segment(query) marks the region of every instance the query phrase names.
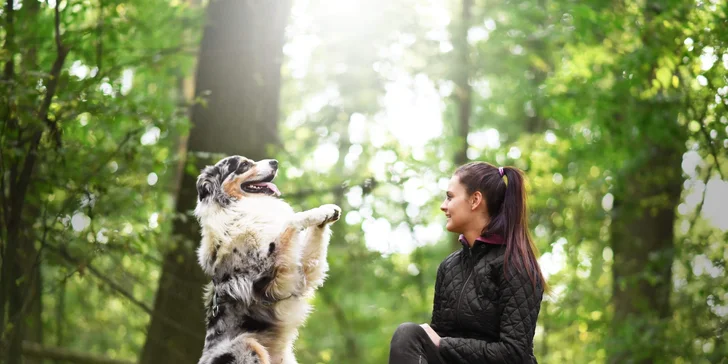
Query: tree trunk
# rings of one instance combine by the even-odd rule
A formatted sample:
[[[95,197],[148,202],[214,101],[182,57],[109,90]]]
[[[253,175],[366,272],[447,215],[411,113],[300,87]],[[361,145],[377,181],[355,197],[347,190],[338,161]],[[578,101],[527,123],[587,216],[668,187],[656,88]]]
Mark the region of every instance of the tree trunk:
[[[468,143],[467,138],[470,131],[470,120],[472,112],[472,88],[469,82],[470,78],[470,49],[467,37],[470,26],[472,14],[472,0],[462,0],[461,16],[459,25],[454,35],[453,47],[457,65],[453,79],[455,86],[453,98],[456,104],[457,112],[456,137],[457,143],[457,148],[455,152],[453,161],[456,168],[466,163],[470,159],[467,157]],[[455,251],[461,246],[457,235],[452,238],[452,246]]]
[[[2,186],[3,217],[1,233],[2,237],[2,270],[0,276],[0,328],[0,332],[5,333],[6,329],[6,323],[10,321],[10,318],[6,321],[6,308],[10,303],[11,285],[16,263],[17,240],[10,232],[11,228],[10,213],[10,196],[5,195],[6,182],[12,188],[14,173],[12,174],[10,180],[6,181],[7,171],[4,164],[0,166],[1,170],[0,177],[3,181]],[[6,24],[4,24],[5,32],[5,41],[3,45],[3,51],[12,54],[14,51],[14,41],[15,34],[13,0],[7,0],[4,5],[4,9]],[[3,66],[2,80],[10,85],[14,75],[14,57],[11,56]],[[3,97],[2,114],[2,122],[13,126],[10,98]],[[5,335],[1,335],[0,339],[3,339]]]
[[[64,340],[64,331],[63,331],[65,320],[65,308],[66,294],[67,280],[65,279],[60,282],[59,290],[56,298],[55,315],[56,315],[55,319],[56,339],[56,346],[60,348],[65,345]],[[58,364],[62,364],[61,360],[56,360],[55,363]]]
[[[454,162],[457,167],[468,162],[467,152],[468,148],[467,138],[470,130],[470,120],[472,112],[472,88],[469,82],[471,65],[470,58],[470,49],[467,37],[471,22],[472,0],[463,0],[462,4],[460,24],[455,38],[453,44],[458,66],[454,79],[455,86],[454,98],[457,104],[458,116],[457,129],[458,149],[455,153]]]
[[[24,247],[24,255],[29,258],[26,262],[23,271],[32,278],[30,283],[28,283],[28,289],[21,288],[28,296],[25,301],[30,300],[29,314],[27,323],[28,327],[25,333],[24,341],[43,344],[42,298],[43,286],[43,282],[40,263],[42,258],[36,250],[33,243],[38,237],[33,234],[34,229],[29,229],[27,243]],[[38,22],[38,17],[41,2],[37,1],[30,1],[21,8],[21,13],[24,19],[21,25],[21,29],[25,32],[29,32]],[[38,70],[37,57],[37,46],[34,44],[28,47],[23,59],[23,63],[22,68],[24,73]],[[32,219],[40,215],[41,212],[37,205],[29,205],[29,209],[28,217]],[[41,360],[37,360],[27,359],[26,364],[41,363]]]
[[[546,121],[543,116],[542,112],[543,98],[543,91],[542,87],[547,77],[547,72],[543,69],[537,66],[536,62],[532,61],[530,65],[529,70],[533,77],[529,94],[529,100],[531,103],[531,110],[527,113],[525,121],[525,131],[530,134],[540,133],[544,131],[546,127]],[[544,63],[551,67],[549,45],[546,40],[545,36],[534,37],[528,41],[530,51]],[[545,0],[538,0],[537,7],[541,10],[538,12],[534,12],[532,22],[540,25],[539,31],[543,32],[550,26],[549,21],[548,5]]]
[[[18,284],[22,297],[23,306],[21,311],[23,316],[24,326],[23,341],[39,344],[43,343],[42,299],[41,255],[35,248],[34,242],[36,238],[30,230],[24,234],[22,250],[21,270],[25,280]],[[33,213],[36,210],[33,205],[28,205],[28,220],[32,219]],[[29,364],[41,363],[39,359],[26,359],[24,363]]]
[[[623,100],[626,107],[632,106],[627,112],[619,111],[615,117],[618,122],[626,119],[624,114],[638,122],[629,123],[643,129],[633,141],[633,145],[638,146],[628,168],[624,168],[617,177],[615,183],[610,242],[613,253],[612,278],[612,301],[614,308],[609,346],[609,363],[652,363],[664,360],[665,334],[671,311],[669,301],[672,288],[672,266],[675,252],[674,241],[675,210],[680,201],[683,182],[681,164],[687,138],[684,129],[675,122],[680,111],[685,109],[685,105],[672,101],[663,101],[667,93],[678,91],[662,90],[663,94],[646,101]],[[645,2],[644,11],[645,27],[640,37],[642,42],[641,53],[631,55],[650,67],[646,68],[645,80],[652,79],[660,57],[666,56],[660,53],[672,40],[671,35],[659,37],[654,34],[665,34],[658,17],[665,8],[660,0],[653,0]],[[661,125],[660,133],[649,134],[650,128]]]
[[[615,195],[615,206],[611,229],[611,244],[614,259],[612,268],[614,313],[613,322],[613,347],[609,362],[620,363],[629,360],[639,363],[651,363],[661,356],[664,342],[661,338],[666,328],[662,325],[670,315],[671,269],[674,256],[674,233],[675,209],[680,200],[682,184],[680,169],[682,154],[678,147],[652,148],[649,156],[625,174]]]
[[[208,23],[203,37],[196,81],[196,96],[203,96],[209,91],[207,106],[196,105],[193,109],[192,121],[196,128],[190,133],[189,150],[219,153],[240,153],[254,160],[266,156],[265,145],[278,139],[277,124],[279,113],[280,69],[283,58],[282,50],[285,26],[291,6],[291,0],[271,1],[257,0],[251,1],[223,0],[211,2],[208,8]]]
[[[192,128],[187,148],[188,153],[205,152],[242,155],[254,159],[268,157],[267,145],[277,144],[277,125],[279,114],[280,71],[285,26],[291,6],[290,0],[276,1],[255,1],[221,0],[210,2],[207,11],[208,20],[202,40],[196,78],[195,94],[206,99],[205,105],[196,105],[192,111]],[[172,227],[175,245],[166,255],[146,343],[140,360],[142,364],[176,361],[181,362],[196,362],[201,353],[204,337],[204,316],[202,300],[202,287],[206,280],[197,262],[195,250],[200,238],[199,227],[190,212],[196,204],[196,174],[182,173],[176,211],[188,217],[184,220],[177,219]],[[194,155],[195,171],[216,161]],[[183,328],[173,328],[168,323],[169,319]]]
[[[39,152],[39,147],[44,128],[27,122],[34,117],[43,120],[47,117],[47,107],[42,106],[37,115],[28,114],[18,115],[19,107],[8,100],[3,107],[2,121],[11,129],[20,129],[19,117],[28,117],[23,128],[34,135],[26,142],[19,143],[18,147],[27,151],[24,157],[11,157],[3,161],[0,172],[2,180],[3,222],[4,227],[2,276],[0,306],[0,328],[6,335],[3,342],[6,350],[3,354],[7,363],[21,363],[22,345],[23,339],[41,343],[42,339],[41,299],[42,287],[39,252],[35,248],[36,235],[34,230],[29,228],[40,213],[37,200],[26,198],[33,195],[32,176]],[[3,79],[11,82],[15,79],[22,80],[25,73],[36,72],[37,48],[32,45],[22,52],[17,48],[16,23],[21,32],[35,22],[41,3],[34,3],[24,7],[20,13],[13,8],[13,0],[7,0],[5,6],[7,32],[3,50],[12,55],[4,66]],[[51,79],[58,79],[66,54],[62,48],[58,48],[58,54],[51,72]],[[49,105],[57,86],[57,80],[48,82],[44,99]],[[20,68],[16,76],[15,54],[23,53]],[[5,162],[10,169],[6,180]],[[5,315],[7,304],[7,322]]]
[[[361,351],[357,342],[356,331],[352,328],[351,319],[341,305],[330,291],[334,291],[334,288],[341,285],[329,283],[319,289],[319,295],[324,303],[331,309],[339,332],[344,341],[346,350],[339,358],[345,358],[351,362],[361,362],[364,358],[361,357]],[[336,175],[341,176],[345,176],[345,157],[351,146],[350,137],[347,126],[342,128],[338,131],[341,136],[338,144],[339,158],[333,170]],[[358,267],[343,267],[342,271],[336,271],[337,268],[342,268],[340,264],[330,264],[330,270],[328,274],[328,280],[336,282],[338,277],[345,277],[346,274],[354,274],[351,276],[359,276]],[[340,244],[346,241],[344,235],[345,230],[335,225],[331,227],[332,233],[330,242],[334,244]],[[342,208],[342,211],[346,211],[345,189],[337,189],[333,194],[333,203]],[[328,261],[332,262],[331,249],[330,247],[327,257]],[[348,121],[351,116],[350,113],[346,119]],[[346,360],[339,359],[341,362]]]

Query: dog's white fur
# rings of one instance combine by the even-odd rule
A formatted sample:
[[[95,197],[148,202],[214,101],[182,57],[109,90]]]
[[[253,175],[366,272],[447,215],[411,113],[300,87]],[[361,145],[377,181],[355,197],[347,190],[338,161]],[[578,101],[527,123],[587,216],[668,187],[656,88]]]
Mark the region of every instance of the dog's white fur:
[[[207,339],[200,363],[208,363],[223,354],[243,357],[241,353],[252,350],[257,353],[260,361],[247,361],[237,358],[235,363],[255,363],[297,364],[293,351],[293,344],[297,337],[299,328],[305,321],[311,308],[307,300],[325,280],[328,269],[326,254],[330,236],[329,224],[335,222],[340,216],[339,206],[327,205],[297,213],[284,200],[265,194],[252,194],[239,191],[242,179],[255,180],[276,173],[268,159],[255,163],[252,174],[230,173],[218,188],[225,191],[235,191],[228,204],[222,204],[211,198],[200,200],[194,212],[201,226],[202,238],[198,251],[198,261],[205,273],[213,278],[232,264],[236,267],[235,272],[247,269],[246,265],[257,265],[274,275],[264,295],[273,297],[272,310],[276,329],[271,332],[244,332],[233,338],[227,337],[209,346]],[[214,293],[230,296],[242,310],[253,309],[261,304],[261,294],[255,292],[254,280],[244,274],[233,274],[224,282],[208,285],[205,295],[208,318],[208,338],[210,331],[218,335],[221,327],[231,327],[233,323],[224,323],[210,327],[211,307]],[[258,258],[242,259],[241,251]],[[225,316],[221,319],[236,322],[234,317]],[[265,349],[264,353],[256,346],[257,342]],[[275,256],[271,253],[275,246]]]

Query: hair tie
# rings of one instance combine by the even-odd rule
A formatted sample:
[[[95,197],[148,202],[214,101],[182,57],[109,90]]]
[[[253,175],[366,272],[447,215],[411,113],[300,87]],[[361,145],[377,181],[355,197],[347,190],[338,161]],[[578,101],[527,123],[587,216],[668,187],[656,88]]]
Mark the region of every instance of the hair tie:
[[[503,167],[499,167],[498,169],[501,177],[504,181],[506,188],[508,185],[508,177],[504,175],[504,169]]]

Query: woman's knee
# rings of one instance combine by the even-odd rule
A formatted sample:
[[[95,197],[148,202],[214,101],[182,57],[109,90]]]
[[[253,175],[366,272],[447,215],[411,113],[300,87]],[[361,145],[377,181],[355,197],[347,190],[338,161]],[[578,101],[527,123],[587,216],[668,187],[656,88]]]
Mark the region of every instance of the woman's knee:
[[[418,335],[420,330],[422,330],[419,324],[417,324],[410,322],[406,322],[408,323],[403,323],[398,326],[393,335],[391,343],[394,344],[401,342],[413,341]]]

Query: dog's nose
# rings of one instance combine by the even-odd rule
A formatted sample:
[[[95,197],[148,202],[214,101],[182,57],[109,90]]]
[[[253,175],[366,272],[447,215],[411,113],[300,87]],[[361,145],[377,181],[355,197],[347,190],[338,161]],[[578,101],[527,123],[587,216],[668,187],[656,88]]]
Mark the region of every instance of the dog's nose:
[[[272,160],[268,163],[270,163],[271,167],[276,168],[277,168],[278,164],[278,161],[276,160]]]

